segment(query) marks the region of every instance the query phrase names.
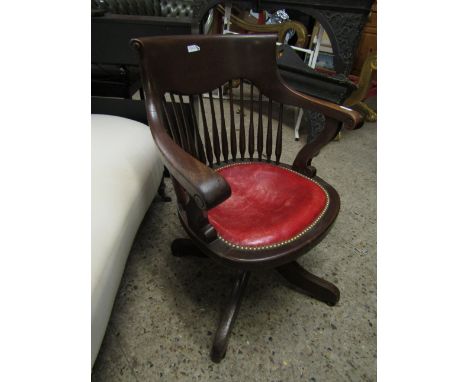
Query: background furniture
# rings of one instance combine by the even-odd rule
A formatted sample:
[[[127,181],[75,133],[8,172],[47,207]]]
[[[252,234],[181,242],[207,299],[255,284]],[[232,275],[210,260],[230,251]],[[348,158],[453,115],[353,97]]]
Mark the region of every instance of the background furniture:
[[[137,57],[130,47],[129,42],[132,37],[143,36],[189,34],[191,29],[192,0],[174,0],[170,1],[148,0],[92,0],[91,38],[91,64],[92,95],[102,97],[113,97],[131,99],[132,95],[141,88],[139,76]],[[120,109],[116,105],[115,110]],[[95,112],[102,112],[100,109]]]
[[[371,8],[372,0],[261,0],[257,2],[259,9],[267,10],[271,12],[278,9],[285,9],[288,11],[299,12],[312,17],[322,25],[327,33],[330,39],[334,54],[334,67],[337,73],[349,74],[352,68],[355,53],[363,27],[367,20]],[[223,1],[221,0],[197,0],[193,5],[192,29],[195,34],[201,33],[202,29],[202,22],[210,9]],[[252,0],[233,0],[232,5],[242,9],[248,9],[252,8]]]
[[[284,42],[286,34],[289,30],[293,30],[296,34],[297,39],[293,45],[302,49],[306,46],[308,38],[308,32],[306,27],[302,23],[292,20],[288,20],[279,24],[264,24],[260,25],[244,20],[233,13],[236,9],[231,9],[229,13],[229,19],[230,21],[229,30],[233,32],[256,33],[278,33],[278,42]],[[225,16],[225,7],[218,5],[215,9],[220,15]]]
[[[346,98],[355,88],[351,83],[345,84],[353,66],[354,58],[362,29],[367,20],[371,8],[372,0],[261,0],[256,3],[257,8],[271,12],[280,9],[284,9],[296,18],[301,14],[309,16],[322,25],[328,35],[333,51],[333,59],[334,69],[341,82],[332,86],[330,81],[327,77],[315,82],[313,86],[302,87],[301,91],[306,91],[307,94],[330,100],[342,104]],[[202,29],[202,23],[210,9],[223,1],[221,0],[198,0],[193,7],[193,22],[192,29],[194,33],[200,33]],[[318,113],[307,112],[306,118],[308,133],[308,142],[313,141],[324,127],[324,117]],[[297,71],[289,67],[289,63],[283,61],[282,75],[291,86],[296,86],[306,80],[309,74],[306,68],[296,79],[292,78],[297,76]],[[246,0],[233,0],[231,5],[243,9],[252,9],[252,1]],[[306,89],[313,90],[313,93],[307,93]],[[315,79],[320,77],[319,73]]]
[[[366,23],[363,28],[358,47],[356,52],[352,70],[351,74],[359,75],[361,71],[368,56],[372,54],[377,54],[377,0],[374,0],[372,6],[371,11],[369,15]]]
[[[164,163],[171,175],[178,201],[179,218],[190,239],[176,239],[172,244],[173,255],[180,256],[194,254],[205,255],[236,271],[233,290],[225,307],[214,339],[211,355],[213,361],[220,362],[225,355],[228,341],[251,271],[263,269],[276,269],[294,286],[314,298],[334,306],[339,298],[339,290],[332,284],[313,275],[301,267],[295,260],[320,242],[328,232],[338,213],[340,203],[338,193],[318,176],[310,163],[324,145],[336,136],[342,123],[349,129],[361,127],[362,119],[358,113],[330,102],[304,95],[289,88],[281,78],[276,65],[276,35],[216,35],[212,36],[177,36],[137,39],[132,42],[140,54],[142,76],[148,117],[153,137],[162,154]],[[326,116],[325,128],[314,142],[306,145],[299,151],[292,165],[281,163],[283,110],[286,104],[319,112]],[[235,114],[231,90],[229,108],[220,97],[214,105],[213,91],[240,79],[240,114]],[[210,96],[206,106],[202,96],[205,92]],[[258,117],[254,117],[254,103],[258,108]],[[197,103],[201,118],[197,118]],[[249,117],[245,122],[244,109]]]
[[[377,70],[377,53],[370,53],[367,58],[363,63],[359,77],[349,76],[358,83],[358,88],[346,100],[344,104],[360,112],[364,116],[366,121],[371,122],[376,122],[377,118],[377,113],[364,102],[368,97],[377,95],[377,84],[373,79]]]
[[[169,17],[191,17],[193,12],[192,7],[193,0],[92,0],[92,7],[95,8],[106,9],[112,13],[115,14],[156,16]]]
[[[280,72],[286,82],[295,89],[303,93],[324,99],[341,105],[350,95],[356,88],[355,84],[343,76],[331,76],[316,70],[312,67],[309,67],[288,45],[282,46],[282,53],[277,61]],[[301,109],[295,124],[295,139],[299,141],[299,130],[303,114],[303,110]],[[314,124],[310,124],[308,132],[308,142],[312,142],[320,131],[312,129]],[[310,121],[311,116],[309,111],[308,120]]]
[[[92,365],[95,360],[101,344],[130,249],[139,226],[162,181],[163,173],[163,164],[159,153],[153,142],[148,126],[124,118],[108,115],[91,115],[92,131],[92,208],[91,212],[92,222],[92,268],[91,281],[92,315],[91,319],[92,329]]]
[[[335,76],[329,76],[323,72],[314,70],[320,49],[324,28],[318,23],[314,27],[314,31],[311,35],[310,43],[307,29],[304,25],[296,21],[288,20],[279,24],[267,25],[260,25],[247,22],[231,14],[236,9],[231,9],[230,1],[225,8],[218,4],[215,10],[224,16],[223,34],[238,33],[231,30],[231,25],[238,28],[242,31],[261,33],[278,32],[278,44],[280,47],[278,53],[278,65],[282,76],[289,85],[306,94],[319,97],[342,105],[356,87],[353,82],[349,81],[346,77],[339,78]],[[304,111],[300,108],[295,125],[295,139],[299,141],[299,130]],[[296,35],[296,42],[292,45],[284,43],[285,35],[292,30]],[[309,132],[308,141],[315,139],[315,134],[310,128]],[[299,57],[306,53],[305,58]],[[315,31],[317,36],[314,38]],[[237,14],[241,12],[236,10]]]
[[[377,95],[377,83],[374,79],[377,71],[377,54],[371,52],[362,66],[361,71],[358,76],[351,74],[348,77],[349,81],[352,81],[356,86],[354,91],[345,98],[344,105],[360,112],[364,116],[366,121],[371,122],[375,122],[377,119],[377,113],[364,102],[367,99]],[[327,69],[317,68],[316,71],[324,74],[332,78],[336,77],[336,72]]]

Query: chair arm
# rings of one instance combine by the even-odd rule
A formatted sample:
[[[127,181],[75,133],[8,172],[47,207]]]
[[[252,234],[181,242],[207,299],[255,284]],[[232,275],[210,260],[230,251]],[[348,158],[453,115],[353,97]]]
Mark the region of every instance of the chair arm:
[[[291,105],[319,112],[330,118],[343,123],[345,128],[351,130],[360,128],[363,124],[363,118],[361,114],[347,107],[336,104],[335,103],[301,93],[292,89],[281,79],[282,89],[278,89],[282,92],[280,102]]]
[[[305,145],[298,153],[293,163],[293,168],[302,169],[308,169],[311,161],[314,157],[318,155],[321,149],[336,136],[340,129],[341,122],[348,129],[359,129],[363,124],[363,118],[361,114],[346,107],[342,106],[317,98],[305,95],[288,88],[287,91],[290,98],[290,102],[305,109],[310,109],[314,111],[319,112],[325,115],[325,126],[323,130],[315,140]],[[315,174],[315,169],[310,170]]]
[[[301,169],[305,170],[312,171],[309,175],[315,176],[315,169],[309,167],[311,161],[314,157],[318,155],[321,149],[336,136],[339,131],[340,124],[336,120],[330,119],[326,119],[324,128],[322,132],[317,136],[315,140],[303,146],[296,156],[293,163],[293,168],[297,169]]]
[[[227,199],[231,194],[231,188],[224,178],[219,174],[189,154],[177,145],[160,125],[156,112],[148,112],[148,118],[153,136],[158,147],[164,159],[164,163],[170,173],[180,184],[187,192],[201,210],[209,210]]]

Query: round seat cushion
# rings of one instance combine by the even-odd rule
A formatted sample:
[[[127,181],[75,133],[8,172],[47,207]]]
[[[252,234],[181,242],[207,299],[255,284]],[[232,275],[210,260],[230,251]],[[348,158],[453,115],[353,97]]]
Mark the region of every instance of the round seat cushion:
[[[208,212],[208,220],[218,233],[218,237],[228,244],[237,248],[258,250],[271,248],[286,244],[298,238],[315,225],[325,212],[329,203],[329,196],[322,186],[312,179],[287,168],[260,162],[255,163],[246,162],[227,165],[216,170],[222,175],[230,185],[232,193],[228,199]]]

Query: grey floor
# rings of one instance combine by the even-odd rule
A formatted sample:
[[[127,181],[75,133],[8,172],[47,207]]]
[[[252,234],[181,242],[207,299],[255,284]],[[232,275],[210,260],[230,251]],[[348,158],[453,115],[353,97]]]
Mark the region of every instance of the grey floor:
[[[141,225],[129,257],[104,340],[92,373],[93,381],[327,381],[376,381],[376,123],[366,123],[362,129],[350,132],[344,130],[340,141],[331,142],[314,161],[319,175],[337,189],[341,197],[341,212],[329,235],[315,248],[299,260],[304,267],[336,284],[341,292],[341,301],[333,308],[286,288],[278,274],[271,272],[255,273],[250,281],[230,342],[226,357],[219,365],[210,362],[209,351],[219,318],[220,306],[229,293],[232,273],[207,259],[197,258],[174,258],[170,252],[170,241],[177,237],[186,237],[177,219],[175,203],[165,203],[155,200]],[[293,121],[290,117],[285,123],[282,161],[290,164],[305,138],[295,143],[292,129]],[[175,199],[170,182],[166,180],[170,195]]]

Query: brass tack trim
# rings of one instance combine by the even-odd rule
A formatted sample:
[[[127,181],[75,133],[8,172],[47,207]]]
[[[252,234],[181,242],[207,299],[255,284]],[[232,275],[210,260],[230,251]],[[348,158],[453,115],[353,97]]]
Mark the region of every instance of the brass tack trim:
[[[330,201],[328,192],[319,183],[312,179],[298,172],[280,165],[271,165],[274,166],[280,167],[284,169],[309,180],[316,184],[320,188],[322,189],[326,196],[326,203],[324,208],[317,218],[315,219],[313,223],[308,226],[302,231],[291,238],[280,242],[268,245],[262,246],[243,246],[230,242],[222,237],[219,233],[217,235],[219,239],[229,246],[235,248],[235,249],[253,251],[266,250],[280,247],[290,243],[297,240],[314,227],[320,220],[323,217],[329,206]],[[241,165],[262,163],[263,164],[270,164],[265,162],[259,162],[248,161],[244,162],[238,163],[233,163],[222,166],[215,169],[215,172],[225,168],[237,166]]]

